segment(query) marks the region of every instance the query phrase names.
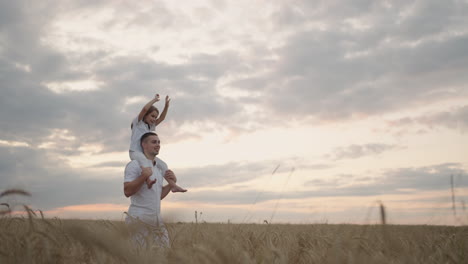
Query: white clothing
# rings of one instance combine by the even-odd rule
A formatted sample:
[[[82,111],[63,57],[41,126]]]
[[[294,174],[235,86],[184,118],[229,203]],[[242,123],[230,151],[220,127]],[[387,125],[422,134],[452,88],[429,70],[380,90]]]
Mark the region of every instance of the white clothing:
[[[134,151],[143,152],[143,151],[140,144],[140,140],[141,138],[145,133],[155,131],[156,126],[155,124],[151,125],[146,124],[143,120],[139,121],[138,122],[138,117],[137,117],[133,119],[132,124],[132,132],[130,146],[129,151]]]
[[[151,160],[148,160],[144,154],[144,153],[137,151],[129,151],[129,155],[131,160],[136,160],[142,168],[143,167],[148,167],[152,168],[153,167],[152,162]],[[149,180],[153,180],[155,179],[152,174],[149,178],[151,179]]]
[[[139,191],[131,196],[131,203],[128,210],[128,214],[141,220],[150,225],[156,225],[163,222],[160,216],[160,211],[161,195],[163,183],[163,176],[167,169],[167,164],[157,157],[155,159],[156,164],[152,168],[153,173],[151,177],[156,178],[156,183],[150,189],[144,183]],[[142,170],[137,161],[133,160],[126,165],[124,182],[131,182],[140,176]]]
[[[150,159],[149,161],[144,154],[145,153],[143,153],[139,151],[129,151],[129,155],[131,160],[135,160],[138,161],[139,165],[143,167],[152,167],[152,163]]]
[[[160,211],[161,205],[161,196],[163,184],[163,176],[167,169],[167,164],[156,156],[155,163],[152,167],[153,173],[151,177],[154,177],[157,181],[150,189],[144,183],[139,190],[130,197],[131,201],[126,219],[127,224],[131,230],[133,242],[139,247],[146,247],[150,246],[163,247],[169,247],[169,238],[167,232],[163,223]],[[133,160],[128,163],[125,169],[125,173],[124,182],[130,182],[141,176],[142,170],[137,160]],[[152,245],[147,245],[145,241],[150,241]]]
[[[134,151],[130,151],[129,154],[131,160],[136,160],[139,164],[140,166],[144,167],[148,167],[152,168],[153,166],[152,161],[147,159],[145,155],[141,152]],[[156,165],[161,171],[164,177],[164,175],[166,170],[168,169],[166,163],[160,159],[156,157],[155,156]],[[148,178],[150,178],[150,180],[154,180],[156,178],[152,175]]]
[[[143,154],[140,142],[141,137],[146,133],[150,132],[155,130],[156,125],[148,126],[143,120],[139,121],[137,116],[132,122],[132,132],[130,146],[129,155],[131,160],[137,160],[140,166],[145,167],[152,167],[151,161],[147,159],[145,155]],[[150,180],[154,180],[154,176],[150,176]]]
[[[170,246],[169,235],[166,228],[163,224],[156,225],[149,225],[136,218],[129,216],[125,218],[125,222],[129,229],[131,234],[131,239],[134,244],[137,248],[144,248],[148,249],[159,248],[169,248]]]

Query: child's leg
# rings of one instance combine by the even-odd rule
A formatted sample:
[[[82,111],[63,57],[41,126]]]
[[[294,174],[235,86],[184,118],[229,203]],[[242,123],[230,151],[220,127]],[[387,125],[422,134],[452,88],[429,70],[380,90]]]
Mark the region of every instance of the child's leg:
[[[151,161],[147,159],[145,155],[141,152],[136,151],[132,151],[131,150],[130,155],[131,160],[137,160],[140,166],[145,168],[148,167],[152,169],[153,165]],[[151,174],[151,176],[147,178],[146,182],[148,187],[150,187],[151,182],[155,179],[154,178]]]
[[[165,174],[169,171],[167,165],[167,164],[160,160],[161,159],[156,158],[156,165],[158,169],[160,169],[163,174],[163,176],[169,184],[170,187],[172,192],[186,192],[187,190],[182,188],[176,184],[174,180],[173,181],[170,175],[165,176],[167,175]]]
[[[183,187],[178,186],[173,180],[165,176],[164,177],[169,184],[170,188],[171,186],[171,191],[174,192],[185,192],[188,190],[181,188]]]

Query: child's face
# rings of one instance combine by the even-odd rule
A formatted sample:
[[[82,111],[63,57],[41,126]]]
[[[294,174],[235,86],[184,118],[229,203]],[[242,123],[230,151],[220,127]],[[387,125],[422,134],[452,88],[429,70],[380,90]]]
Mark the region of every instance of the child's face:
[[[156,121],[158,116],[158,112],[156,111],[154,111],[152,112],[147,115],[146,116],[144,120],[145,123],[150,124],[150,125],[155,124]]]

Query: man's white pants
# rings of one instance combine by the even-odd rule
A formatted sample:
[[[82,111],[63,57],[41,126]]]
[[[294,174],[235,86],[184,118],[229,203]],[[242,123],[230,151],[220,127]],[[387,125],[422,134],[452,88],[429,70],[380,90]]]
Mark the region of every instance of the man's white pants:
[[[149,224],[144,222],[137,218],[128,215],[125,220],[130,232],[131,239],[137,248],[144,248],[148,249],[157,248],[170,248],[169,237],[167,230],[163,224]]]

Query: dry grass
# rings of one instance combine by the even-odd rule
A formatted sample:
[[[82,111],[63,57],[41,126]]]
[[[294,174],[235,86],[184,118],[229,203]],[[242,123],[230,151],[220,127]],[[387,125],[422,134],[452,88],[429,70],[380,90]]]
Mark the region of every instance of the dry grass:
[[[248,224],[197,224],[191,223],[167,225],[171,239],[172,248],[168,250],[136,250],[131,246],[127,229],[123,222],[106,221],[45,219],[31,212],[28,216],[22,218],[7,216],[0,218],[0,263],[191,263],[468,263],[468,227],[428,226],[356,225],[339,225],[317,224],[312,225]]]
[[[124,223],[119,221],[46,219],[40,210],[39,214],[24,205],[25,217],[12,217],[9,203],[2,203],[0,214],[0,263],[194,263],[426,263],[468,263],[468,226],[399,226],[386,224],[385,207],[380,202],[381,225],[337,225],[319,224],[307,225],[267,224],[215,224],[203,223],[167,224],[171,242],[171,249],[135,249],[130,242],[128,229]],[[30,196],[29,193],[19,190],[10,190],[0,193],[0,197],[15,194]]]

